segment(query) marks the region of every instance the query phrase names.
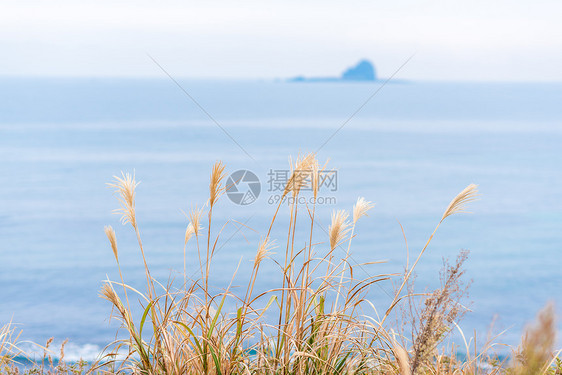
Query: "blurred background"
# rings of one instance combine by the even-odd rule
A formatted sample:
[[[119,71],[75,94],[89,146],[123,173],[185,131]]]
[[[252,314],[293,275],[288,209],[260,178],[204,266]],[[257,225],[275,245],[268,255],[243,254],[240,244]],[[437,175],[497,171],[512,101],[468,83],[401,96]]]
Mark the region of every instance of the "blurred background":
[[[319,219],[327,229],[332,209],[350,209],[359,195],[377,204],[368,217],[360,222],[353,246],[353,260],[358,263],[383,260],[387,263],[360,270],[364,275],[403,270],[407,252],[399,223],[404,226],[411,255],[419,252],[451,199],[469,183],[478,183],[482,196],[468,214],[452,217],[440,229],[418,268],[417,288],[437,288],[443,258],[453,259],[460,249],[470,249],[466,279],[472,279],[470,311],[461,325],[467,333],[477,329],[480,343],[497,315],[494,331],[508,330],[498,341],[516,345],[524,326],[549,299],[560,303],[562,226],[562,109],[562,28],[558,19],[562,5],[555,1],[358,1],[262,2],[142,1],[26,1],[0,4],[0,228],[0,324],[11,320],[23,330],[22,338],[42,343],[52,336],[59,342],[69,337],[68,358],[93,358],[115,335],[116,324],[107,322],[111,307],[97,295],[104,278],[119,278],[103,228],[108,223],[116,228],[125,280],[142,287],[145,273],[132,231],[111,213],[118,203],[106,183],[122,171],[135,172],[138,180],[137,211],[149,263],[158,279],[183,278],[183,235],[188,221],[183,212],[207,202],[209,170],[216,159],[225,161],[228,173],[246,168],[261,180],[261,194],[253,204],[241,206],[224,197],[215,213],[218,222],[235,221],[226,226],[214,264],[216,286],[228,283],[240,261],[239,279],[244,282],[260,237],[273,213],[270,172],[289,169],[288,157],[311,151],[337,172],[337,189],[323,192],[327,202],[319,207]],[[335,79],[363,58],[373,62],[378,80],[350,81]],[[392,282],[374,288],[370,297],[377,308],[386,309],[393,291]],[[257,286],[264,289],[277,283],[273,262],[267,263]],[[327,81],[290,81],[297,76],[335,78]],[[273,232],[282,239],[283,224]],[[320,230],[316,241],[326,241]]]

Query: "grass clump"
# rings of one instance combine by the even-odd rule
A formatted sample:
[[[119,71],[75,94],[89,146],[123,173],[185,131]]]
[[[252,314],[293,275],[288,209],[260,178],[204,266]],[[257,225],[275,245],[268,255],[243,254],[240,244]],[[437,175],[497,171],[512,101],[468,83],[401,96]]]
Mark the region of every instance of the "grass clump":
[[[13,326],[12,322],[10,322],[0,327],[0,371],[3,372],[10,368],[15,363],[15,359],[21,352],[17,345],[19,337],[22,332],[17,332],[15,327]]]
[[[134,198],[137,184],[133,176],[124,174],[111,185],[118,194],[121,207],[118,211],[123,223],[131,225],[136,235],[145,266],[147,285],[145,293],[135,290],[123,282],[106,282],[100,295],[110,302],[128,337],[115,343],[108,358],[117,357],[117,353],[125,353],[125,359],[119,361],[121,370],[149,374],[346,374],[419,373],[432,356],[435,348],[452,322],[461,315],[461,309],[454,299],[458,296],[455,289],[460,278],[462,261],[450,268],[444,288],[428,299],[427,310],[422,315],[423,326],[410,351],[399,344],[395,334],[384,323],[402,299],[411,297],[402,293],[431,238],[403,278],[390,307],[381,318],[367,297],[370,286],[398,275],[380,274],[364,279],[356,279],[349,261],[351,244],[357,223],[374,205],[360,197],[350,214],[344,210],[334,211],[325,241],[313,237],[318,224],[315,205],[298,205],[304,186],[311,187],[312,195],[317,196],[321,168],[313,153],[299,158],[291,165],[292,173],[283,192],[283,198],[291,196],[287,234],[283,239],[271,239],[271,231],[277,220],[282,200],[278,204],[267,232],[256,246],[254,264],[244,293],[234,293],[230,284],[219,291],[209,285],[211,266],[220,235],[213,235],[213,210],[226,188],[223,183],[225,166],[220,162],[213,165],[209,187],[209,198],[204,210],[192,210],[185,232],[184,269],[185,274],[188,244],[192,241],[197,255],[198,277],[186,281],[181,288],[161,285],[150,276],[135,215]],[[280,287],[256,292],[256,281],[261,265],[275,250],[283,255],[279,262]],[[476,185],[470,185],[454,199],[446,210],[439,224],[449,216],[463,210],[465,204],[476,197]],[[135,323],[128,301],[131,293],[140,297],[143,312]],[[118,252],[113,230],[108,227],[107,232],[118,265]],[[335,257],[335,251],[340,245],[347,249],[345,258]],[[308,228],[306,233],[297,230],[298,225]]]
[[[136,215],[135,202],[137,183],[134,175],[122,174],[109,185],[117,192],[120,208],[115,211],[134,232],[145,269],[146,285],[142,291],[127,284],[121,270],[116,233],[111,226],[105,229],[119,272],[119,281],[106,280],[99,294],[113,306],[112,316],[120,321],[124,337],[107,346],[101,359],[87,368],[51,367],[54,374],[95,372],[109,374],[117,373],[182,375],[187,374],[223,375],[232,374],[391,374],[404,375],[431,374],[562,374],[562,366],[553,350],[555,329],[553,308],[549,307],[539,314],[537,327],[529,328],[513,362],[509,365],[487,353],[495,346],[491,341],[478,352],[471,350],[465,340],[466,356],[457,359],[455,347],[445,349],[440,345],[466,312],[463,302],[467,288],[463,280],[463,265],[469,253],[462,250],[453,265],[445,262],[439,289],[422,295],[414,293],[413,284],[416,266],[427,249],[439,227],[448,217],[465,211],[466,205],[478,197],[477,185],[471,184],[453,198],[414,262],[401,273],[391,274],[383,273],[360,279],[355,275],[350,259],[356,225],[375,205],[360,197],[350,212],[339,210],[332,213],[330,226],[324,231],[318,219],[315,204],[301,205],[298,198],[307,189],[317,198],[322,168],[313,153],[291,161],[291,174],[281,198],[290,197],[286,236],[272,239],[272,228],[277,223],[283,199],[279,201],[266,232],[256,244],[252,267],[242,292],[231,284],[217,288],[210,283],[211,265],[216,254],[220,236],[226,224],[219,226],[214,222],[213,212],[225,189],[225,165],[217,161],[212,169],[209,185],[209,199],[202,208],[190,211],[184,239],[183,285],[162,284],[151,276]],[[367,296],[371,287],[391,278],[398,286],[387,309],[381,315]],[[258,290],[257,280],[262,264],[270,259],[278,265],[279,286],[268,290]],[[16,372],[8,353],[1,363]],[[391,316],[398,317],[402,308],[402,321],[390,325]],[[188,265],[197,268],[196,276],[188,278]],[[345,256],[336,257],[336,248],[345,249]],[[0,334],[0,349],[6,351]],[[317,238],[320,230],[325,232],[323,238]]]

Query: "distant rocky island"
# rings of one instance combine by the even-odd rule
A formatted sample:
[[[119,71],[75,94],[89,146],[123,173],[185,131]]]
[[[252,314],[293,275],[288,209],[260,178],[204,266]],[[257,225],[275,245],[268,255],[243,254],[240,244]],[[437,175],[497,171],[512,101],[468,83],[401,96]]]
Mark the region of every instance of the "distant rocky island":
[[[300,76],[289,79],[289,81],[294,82],[312,82],[335,81],[377,81],[375,66],[368,60],[364,59],[359,61],[355,66],[351,67],[344,71],[340,77],[308,77]]]

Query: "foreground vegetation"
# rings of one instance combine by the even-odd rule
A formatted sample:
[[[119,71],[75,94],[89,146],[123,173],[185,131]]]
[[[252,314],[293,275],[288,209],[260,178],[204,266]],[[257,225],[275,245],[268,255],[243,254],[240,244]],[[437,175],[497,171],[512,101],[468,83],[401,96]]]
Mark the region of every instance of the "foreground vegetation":
[[[433,292],[420,295],[413,292],[413,281],[416,267],[439,227],[448,217],[464,211],[466,205],[477,198],[477,186],[469,185],[451,201],[425,245],[404,271],[394,274],[378,274],[359,280],[349,259],[357,222],[374,206],[360,197],[350,213],[342,210],[333,213],[325,238],[315,238],[319,224],[315,206],[299,205],[298,197],[306,187],[317,198],[322,168],[312,153],[291,163],[292,175],[283,193],[283,198],[291,197],[286,237],[275,239],[270,237],[282,204],[278,203],[268,230],[256,246],[252,269],[243,292],[234,292],[231,284],[218,289],[210,284],[211,266],[223,227],[213,222],[213,210],[224,192],[224,165],[219,162],[213,166],[209,188],[210,197],[204,208],[191,210],[184,240],[184,284],[180,287],[161,284],[151,276],[135,212],[136,177],[125,173],[110,185],[118,193],[122,223],[131,226],[136,236],[146,275],[145,291],[140,291],[127,284],[121,271],[116,234],[112,227],[105,228],[119,271],[120,280],[105,282],[99,294],[113,306],[113,316],[120,321],[127,338],[110,343],[97,363],[65,364],[63,347],[59,362],[54,363],[45,347],[45,361],[26,372],[39,374],[124,373],[149,374],[481,374],[562,374],[562,364],[554,351],[555,335],[554,309],[550,304],[538,314],[536,324],[528,328],[520,346],[514,350],[510,360],[499,360],[494,354],[494,339],[476,350],[465,340],[462,358],[457,358],[455,347],[443,348],[443,341],[451,331],[457,329],[465,338],[457,323],[466,311],[463,300],[466,296],[467,285],[463,280],[463,264],[469,253],[462,251],[453,263],[446,263],[441,274],[441,287]],[[1,370],[9,374],[21,372],[14,360],[19,353],[14,328],[8,324],[0,332]],[[279,267],[279,286],[270,290],[257,290],[256,282],[262,263],[270,258],[274,250],[282,256],[275,261]],[[395,282],[396,288],[392,301],[385,311],[378,311],[367,297],[371,286],[389,279]],[[187,264],[195,261],[198,271],[197,278],[187,278]],[[140,315],[130,305],[141,302]],[[344,249],[345,256],[338,258],[336,248]]]

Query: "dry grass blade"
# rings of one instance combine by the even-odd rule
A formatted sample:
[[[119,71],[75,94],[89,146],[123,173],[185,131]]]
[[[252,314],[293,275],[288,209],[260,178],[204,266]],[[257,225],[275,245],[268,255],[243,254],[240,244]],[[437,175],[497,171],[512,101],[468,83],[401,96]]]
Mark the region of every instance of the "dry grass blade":
[[[449,216],[459,212],[465,212],[465,205],[469,202],[476,200],[478,196],[477,184],[470,184],[453,199],[448,206],[439,222],[432,233],[413,264],[406,273],[400,286],[397,291],[393,300],[386,312],[380,324],[384,323],[401,298],[400,296],[403,289],[406,285],[423,254],[424,254],[438,229],[445,219]]]
[[[14,362],[14,358],[21,353],[17,346],[17,342],[21,333],[16,334],[15,328],[13,326],[12,322],[8,322],[8,323],[0,327],[0,371],[6,365],[10,365]]]
[[[453,199],[450,203],[445,211],[441,220],[442,221],[449,216],[458,213],[463,212],[467,212],[465,209],[467,203],[477,200],[479,195],[476,184],[470,184]]]
[[[315,157],[310,167],[311,171],[311,189],[313,193],[314,198],[316,199],[318,195],[319,189],[321,184],[320,177],[321,170],[318,161]]]

